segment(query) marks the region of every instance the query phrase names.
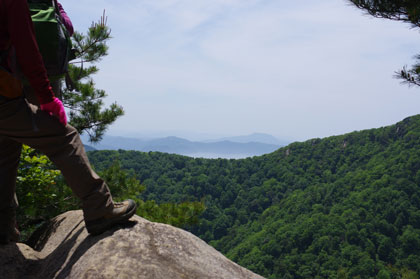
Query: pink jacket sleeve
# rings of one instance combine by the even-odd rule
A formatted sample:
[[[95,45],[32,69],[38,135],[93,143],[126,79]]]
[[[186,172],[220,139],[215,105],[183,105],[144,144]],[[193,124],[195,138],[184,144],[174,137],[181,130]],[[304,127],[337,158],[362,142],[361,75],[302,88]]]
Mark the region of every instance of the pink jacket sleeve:
[[[59,11],[63,21],[63,23],[70,35],[71,36],[73,35],[74,31],[74,29],[71,21],[67,14],[60,3],[57,2]]]

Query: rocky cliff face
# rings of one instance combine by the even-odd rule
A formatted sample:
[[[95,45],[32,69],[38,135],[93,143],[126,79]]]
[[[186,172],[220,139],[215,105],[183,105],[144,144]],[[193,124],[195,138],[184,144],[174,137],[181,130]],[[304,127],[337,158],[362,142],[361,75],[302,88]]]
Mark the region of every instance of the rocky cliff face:
[[[38,235],[34,244],[34,249],[22,243],[0,246],[0,278],[78,278],[128,278],[167,279],[204,279],[209,278],[232,279],[258,279],[263,278],[232,262],[206,243],[188,232],[163,224],[153,223],[137,216],[133,216],[130,223],[122,227],[117,227],[99,236],[89,236],[85,228],[81,211],[70,211],[57,217]]]

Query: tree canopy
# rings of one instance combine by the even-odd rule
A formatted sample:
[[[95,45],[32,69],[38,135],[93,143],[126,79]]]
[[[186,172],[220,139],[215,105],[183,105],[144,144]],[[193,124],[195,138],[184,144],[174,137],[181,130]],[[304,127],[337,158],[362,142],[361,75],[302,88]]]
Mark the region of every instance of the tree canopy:
[[[419,1],[415,0],[348,0],[352,3],[359,8],[363,9],[371,15],[375,17],[401,21],[409,23],[414,27],[420,28],[420,5]]]
[[[266,155],[238,160],[192,158],[184,156],[154,152],[145,153],[133,151],[92,151],[88,153],[92,163],[99,169],[106,169],[117,159],[122,168],[132,172],[147,189],[139,196],[145,200],[153,200],[157,203],[177,203],[186,200],[204,201],[206,209],[200,217],[199,226],[191,227],[190,231],[209,243],[236,262],[268,278],[417,278],[420,271],[420,159],[420,114],[406,119],[392,126],[356,132],[334,137],[297,142]]]
[[[95,88],[95,84],[91,76],[100,70],[94,65],[109,53],[107,43],[111,38],[111,31],[106,23],[105,12],[99,21],[92,23],[86,35],[76,31],[71,39],[75,49],[76,59],[69,66],[69,76],[71,80],[67,79],[68,87],[63,88],[63,102],[69,112],[69,122],[78,130],[80,134],[87,133],[91,142],[96,142],[100,140],[106,130],[116,119],[124,114],[123,108],[115,102],[106,108],[102,100],[107,96],[106,91]]]

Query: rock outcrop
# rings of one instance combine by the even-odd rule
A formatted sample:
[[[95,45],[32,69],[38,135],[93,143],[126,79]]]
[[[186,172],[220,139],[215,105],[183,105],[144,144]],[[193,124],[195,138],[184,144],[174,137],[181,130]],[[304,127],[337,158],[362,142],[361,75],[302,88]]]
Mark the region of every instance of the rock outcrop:
[[[180,278],[187,279],[191,278],[198,279],[214,278],[227,279],[258,279],[263,278],[232,262],[206,243],[190,233],[168,225],[150,222],[137,216],[133,217],[127,225],[117,227],[98,236],[89,236],[85,228],[81,211],[69,211],[55,218],[38,236],[33,249],[25,244],[19,243],[0,246],[0,278],[43,278],[120,278],[175,279]]]

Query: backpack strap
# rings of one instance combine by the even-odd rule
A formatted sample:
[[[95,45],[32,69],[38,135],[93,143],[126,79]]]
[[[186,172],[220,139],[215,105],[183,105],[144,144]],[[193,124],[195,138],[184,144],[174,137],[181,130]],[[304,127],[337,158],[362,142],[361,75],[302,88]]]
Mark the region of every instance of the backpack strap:
[[[61,19],[61,16],[59,8],[58,1],[57,0],[53,0],[53,5],[56,11],[56,12],[60,17]]]

